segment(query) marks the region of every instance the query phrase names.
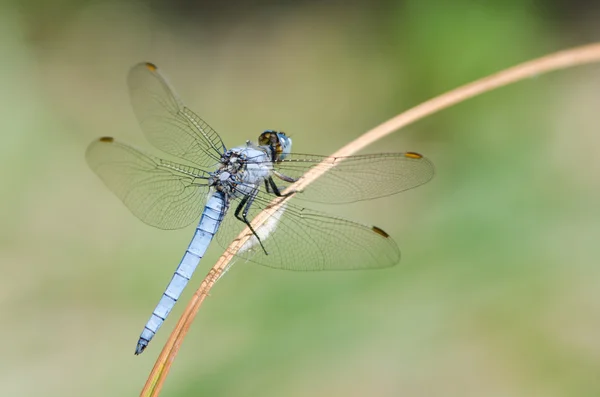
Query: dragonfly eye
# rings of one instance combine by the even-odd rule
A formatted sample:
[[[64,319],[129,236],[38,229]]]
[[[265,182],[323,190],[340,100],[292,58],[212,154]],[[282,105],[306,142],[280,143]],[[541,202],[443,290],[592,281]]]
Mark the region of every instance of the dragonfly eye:
[[[269,146],[274,154],[273,161],[280,161],[284,159],[291,151],[291,146],[292,140],[283,131],[265,130],[259,137],[258,141],[260,146]]]
[[[279,132],[277,135],[279,141],[278,160],[282,160],[286,158],[291,152],[292,144],[292,139],[289,137],[283,132]]]
[[[266,130],[259,136],[258,141],[259,145],[264,146],[270,146],[275,147],[278,143],[278,134],[276,131],[272,130]]]

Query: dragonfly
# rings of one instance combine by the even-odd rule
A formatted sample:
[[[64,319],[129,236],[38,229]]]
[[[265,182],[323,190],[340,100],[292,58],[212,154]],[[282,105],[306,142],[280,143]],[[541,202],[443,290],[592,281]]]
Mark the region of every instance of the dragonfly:
[[[297,200],[317,203],[340,204],[373,199],[398,193],[427,183],[435,175],[432,161],[415,152],[373,154],[339,157],[292,153],[292,138],[282,131],[267,130],[260,134],[256,143],[249,141],[242,145],[228,149],[217,132],[185,105],[156,65],[146,62],[137,64],[130,70],[127,80],[132,107],[145,136],[154,147],[179,160],[174,161],[157,157],[110,137],[102,137],[91,143],[86,152],[86,159],[90,167],[135,216],[148,225],[162,229],[181,229],[199,220],[191,241],[164,292],[140,335],[135,352],[136,356],[144,351],[175,305],[213,239],[226,248],[246,229],[250,235],[241,249],[233,253],[239,259],[278,269],[302,271],[371,269],[392,267],[400,261],[400,251],[395,241],[381,228],[355,222],[295,204]],[[301,191],[285,189],[303,177],[308,170],[325,166],[327,171]],[[254,229],[250,221],[278,197],[285,202],[264,222]]]

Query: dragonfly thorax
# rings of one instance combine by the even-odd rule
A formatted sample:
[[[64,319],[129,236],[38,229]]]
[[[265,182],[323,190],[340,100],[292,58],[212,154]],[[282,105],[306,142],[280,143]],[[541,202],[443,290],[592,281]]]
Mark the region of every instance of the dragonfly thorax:
[[[264,148],[253,146],[245,146],[230,149],[223,153],[217,170],[212,174],[209,183],[214,189],[223,193],[227,196],[232,197],[249,194],[253,189],[261,184],[263,180],[269,176],[272,169],[272,165],[267,152]]]

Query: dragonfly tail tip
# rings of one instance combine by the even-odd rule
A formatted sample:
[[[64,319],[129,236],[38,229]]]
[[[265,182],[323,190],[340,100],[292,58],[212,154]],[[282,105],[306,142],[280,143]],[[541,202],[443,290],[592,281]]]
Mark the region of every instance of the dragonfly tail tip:
[[[140,338],[140,340],[139,340],[135,351],[135,355],[139,355],[140,354],[144,351],[148,344],[148,341]]]

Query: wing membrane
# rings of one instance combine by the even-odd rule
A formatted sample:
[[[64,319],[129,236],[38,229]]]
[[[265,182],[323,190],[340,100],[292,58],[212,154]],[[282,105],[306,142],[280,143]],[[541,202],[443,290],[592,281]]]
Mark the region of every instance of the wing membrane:
[[[400,251],[395,242],[381,229],[364,225],[309,209],[296,206],[287,201],[283,207],[260,228],[256,230],[268,254],[266,255],[253,235],[250,240],[235,256],[272,268],[301,271],[374,269],[392,266],[400,261]],[[217,235],[217,242],[226,248],[246,226],[233,215],[238,201],[231,203],[229,214]],[[269,204],[273,197],[263,191],[255,200],[248,214],[248,219],[252,219]]]
[[[205,185],[205,179],[209,176],[206,172],[196,168],[164,160],[153,156],[147,155],[130,146],[115,141],[111,138],[101,138],[90,144],[86,152],[86,159],[90,167],[139,219],[152,226],[163,229],[176,229],[184,227],[198,219],[204,206],[208,189]]]
[[[282,161],[275,166],[278,171],[293,178],[301,178],[310,168],[323,168],[327,169],[326,173],[313,182],[302,192],[296,194],[296,198],[308,201],[326,203],[347,203],[366,200],[395,194],[421,185],[429,181],[434,175],[434,166],[428,159],[416,153],[407,152],[405,153],[389,153],[343,157],[333,157],[298,154],[293,154],[291,159]]]
[[[218,162],[222,153],[226,150],[220,137],[206,122],[185,106],[156,66],[150,63],[140,63],[131,69],[127,79],[133,108],[141,127],[147,138],[154,146],[170,154],[186,160],[201,167],[210,166]]]

